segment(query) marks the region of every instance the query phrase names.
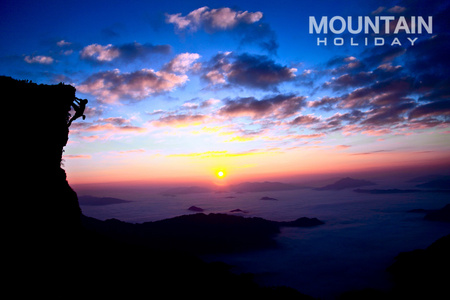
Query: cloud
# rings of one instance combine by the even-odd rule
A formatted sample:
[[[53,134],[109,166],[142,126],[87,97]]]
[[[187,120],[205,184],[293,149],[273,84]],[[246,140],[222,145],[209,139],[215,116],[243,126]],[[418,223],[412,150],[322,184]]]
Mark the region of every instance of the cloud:
[[[99,119],[94,122],[89,122],[75,123],[73,128],[75,132],[79,133],[86,132],[97,132],[102,131],[111,132],[134,133],[141,133],[146,131],[146,128],[132,125],[130,120],[125,119],[121,117],[112,117],[104,119]],[[98,136],[92,136],[88,137],[82,137],[82,138],[94,140],[101,138]]]
[[[153,125],[159,127],[182,127],[195,126],[203,124],[209,121],[210,117],[206,115],[197,114],[191,115],[193,114],[182,114],[178,115],[174,115],[162,116],[158,120],[150,122]]]
[[[290,81],[296,76],[295,73],[298,70],[294,68],[289,68],[276,63],[268,58],[267,56],[243,54],[237,57],[227,74],[228,81],[232,83],[254,88],[267,89],[272,88],[283,82]]]
[[[181,73],[184,74],[190,70],[196,67],[196,65],[193,66],[193,63],[200,58],[200,55],[196,53],[183,53],[178,55],[168,63],[165,65],[163,69],[169,72]]]
[[[320,122],[320,118],[313,115],[303,115],[295,118],[295,119],[288,123],[290,125],[309,125]]]
[[[171,52],[171,47],[167,45],[140,44],[140,43],[135,42],[133,43],[129,43],[116,46],[109,44],[108,45],[92,44],[85,47],[80,51],[80,55],[81,59],[87,60],[93,62],[101,63],[110,62],[116,59],[120,59],[124,61],[132,61],[138,59],[144,59],[151,54],[159,53],[160,54],[167,54]]]
[[[276,39],[276,34],[267,23],[260,22],[264,14],[259,11],[253,12],[243,11],[239,11],[226,7],[215,9],[211,9],[205,6],[197,9],[184,16],[180,13],[174,14],[166,14],[166,23],[174,25],[175,31],[179,33],[190,32],[194,32],[201,30],[211,34],[218,31],[226,31],[239,40],[241,45],[248,44],[256,44],[266,51],[270,54],[276,54],[279,45]]]
[[[321,100],[312,101],[308,101],[307,105],[308,107],[312,107],[314,108],[319,107],[326,111],[329,111],[334,109],[334,105],[340,101],[342,99],[339,97],[331,97],[325,96],[320,99]]]
[[[84,59],[88,59],[95,60],[101,62],[110,61],[119,56],[120,54],[119,50],[111,44],[104,46],[97,44],[92,44],[83,48],[83,49],[80,53],[81,58]]]
[[[281,65],[264,55],[254,55],[246,54],[236,55],[230,52],[216,54],[210,62],[209,67],[204,68],[204,75],[201,77],[211,84],[225,84],[241,86],[266,90],[270,89],[275,90],[280,83],[295,80],[297,68],[290,68]]]
[[[35,64],[33,63],[42,64],[51,64],[55,61],[54,60],[52,57],[48,56],[44,56],[38,55],[40,56],[25,56],[24,61],[30,64]]]
[[[415,119],[423,117],[438,116],[446,116],[448,119],[450,115],[450,101],[448,100],[440,100],[442,101],[437,101],[418,106],[413,110],[410,112],[409,117],[411,119]]]
[[[90,159],[92,158],[91,155],[63,155],[63,158],[66,159]]]
[[[252,13],[247,11],[237,11],[227,7],[216,9],[211,9],[205,6],[190,12],[188,15],[184,16],[180,13],[174,14],[166,14],[166,23],[173,24],[178,31],[183,30],[188,30],[193,32],[202,29],[208,32],[212,32],[220,30],[229,30],[241,23],[251,24],[259,21],[264,16],[260,11]]]
[[[342,97],[342,101],[338,104],[340,108],[359,108],[386,105],[404,100],[404,97],[412,93],[414,85],[414,79],[407,77],[396,78],[375,83],[371,85],[356,89],[348,94]]]
[[[368,83],[373,82],[377,75],[372,72],[360,72],[354,75],[350,74],[344,74],[333,80],[324,84],[324,87],[327,87],[331,88],[336,91],[339,90],[345,89],[351,87],[362,86]]]
[[[372,110],[366,113],[367,117],[361,124],[368,124],[381,126],[382,125],[390,125],[398,123],[405,121],[405,118],[402,116],[410,110],[415,107],[415,103],[411,101],[401,102],[390,104],[392,105],[384,106]]]
[[[155,71],[151,69],[144,69],[129,73],[122,73],[117,69],[113,70],[96,73],[90,76],[82,83],[76,87],[80,92],[92,94],[97,97],[98,101],[105,103],[113,103],[125,100],[132,100],[139,101],[151,95],[170,91],[186,83],[188,79],[187,75],[182,74],[180,75],[164,71]]]
[[[387,10],[388,12],[393,13],[398,13],[396,14],[404,12],[406,9],[405,7],[399,6],[397,5]]]
[[[73,43],[68,42],[64,40],[60,40],[62,41],[58,41],[57,44],[56,42],[57,46],[62,47],[69,46]]]
[[[219,115],[229,117],[241,117],[246,116],[255,119],[272,116],[280,119],[295,115],[305,104],[305,97],[292,95],[281,95],[283,94],[272,97],[266,98],[259,100],[253,97],[239,98],[232,100],[225,100],[225,104],[218,112]]]

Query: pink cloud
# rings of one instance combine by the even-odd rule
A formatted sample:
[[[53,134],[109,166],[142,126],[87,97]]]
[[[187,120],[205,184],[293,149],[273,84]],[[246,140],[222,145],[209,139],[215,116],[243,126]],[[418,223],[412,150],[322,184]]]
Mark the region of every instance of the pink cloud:
[[[227,7],[216,9],[211,9],[205,6],[190,12],[188,15],[184,16],[180,13],[174,14],[166,14],[166,23],[174,24],[177,30],[184,30],[188,29],[191,31],[196,31],[201,28],[202,28],[209,32],[217,30],[227,30],[235,27],[241,23],[251,24],[257,22],[262,18],[263,14],[260,12],[236,11]]]
[[[24,61],[30,64],[38,63],[39,64],[51,64],[55,61],[54,60],[52,57],[48,56],[26,56],[24,59]]]
[[[188,79],[187,75],[183,74],[179,75],[165,71],[156,71],[149,69],[144,69],[129,73],[121,73],[117,68],[116,70],[100,72],[92,75],[81,84],[77,86],[77,90],[84,93],[88,93],[96,96],[98,101],[105,103],[114,103],[123,100],[141,100],[153,94],[171,91],[177,87],[183,85]]]

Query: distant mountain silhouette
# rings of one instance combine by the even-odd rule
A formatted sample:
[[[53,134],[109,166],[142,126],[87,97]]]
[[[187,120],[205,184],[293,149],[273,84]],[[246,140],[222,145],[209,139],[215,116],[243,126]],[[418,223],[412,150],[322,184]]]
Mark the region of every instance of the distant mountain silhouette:
[[[413,182],[411,183],[418,182],[426,182],[436,180],[443,180],[441,179],[449,180],[450,178],[450,176],[446,175],[432,174],[434,175],[428,175],[424,176],[416,177],[407,181],[408,182]]]
[[[236,192],[256,192],[275,191],[292,190],[301,189],[301,187],[289,184],[277,182],[245,182],[240,184],[232,185],[230,186],[230,190]]]
[[[401,189],[356,189],[353,191],[358,193],[377,194],[394,194],[413,193],[419,193],[423,191],[416,189],[405,189],[407,190]]]
[[[152,248],[166,251],[171,250],[184,251],[195,254],[233,252],[277,246],[273,238],[280,232],[280,227],[310,227],[325,224],[318,219],[302,217],[293,221],[282,222],[272,221],[256,217],[246,217],[224,214],[209,214],[197,213],[190,215],[186,215],[158,221],[134,224],[112,219],[101,221],[87,217],[83,217],[83,225],[91,230],[118,240],[141,245],[147,245]],[[191,207],[195,212],[198,207]]]
[[[196,212],[202,212],[205,210],[201,208],[196,206],[190,206],[188,209],[188,210]]]
[[[450,204],[448,204],[442,208],[438,210],[428,212],[424,218],[427,220],[433,221],[450,222]]]
[[[369,181],[363,180],[353,179],[349,177],[347,177],[339,180],[332,184],[324,186],[324,187],[317,188],[314,190],[341,190],[351,188],[355,188],[365,186],[375,185],[375,183]]]
[[[162,194],[167,195],[181,195],[185,194],[202,193],[207,193],[211,192],[211,190],[207,188],[196,186],[190,186],[188,187],[176,187],[165,190]]]
[[[98,197],[87,195],[83,195],[85,196],[79,196],[78,199],[80,205],[94,206],[98,206],[116,204],[132,202],[133,201],[124,200],[116,198],[108,197]]]
[[[423,188],[442,189],[450,189],[450,179],[434,179],[436,180],[432,180],[425,183],[416,185],[416,187]]]
[[[278,201],[278,199],[266,196],[262,197],[261,196],[260,200],[265,200],[274,201]]]

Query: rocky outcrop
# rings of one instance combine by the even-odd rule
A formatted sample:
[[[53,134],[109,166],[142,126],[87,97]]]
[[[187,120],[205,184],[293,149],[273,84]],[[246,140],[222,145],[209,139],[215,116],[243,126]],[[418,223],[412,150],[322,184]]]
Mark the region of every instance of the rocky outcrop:
[[[413,251],[400,253],[396,258],[395,263],[387,269],[392,276],[396,286],[392,291],[393,299],[447,299],[450,295],[448,288],[448,283],[450,279],[448,271],[450,267],[450,260],[449,256],[450,250],[450,234],[435,242],[426,249],[418,249]]]
[[[69,231],[78,230],[80,225],[79,219],[81,212],[76,194],[68,184],[65,171],[61,166],[63,152],[68,140],[69,130],[67,124],[72,103],[75,98],[75,88],[69,85],[62,84],[52,85],[40,85],[26,81],[15,80],[9,77],[1,76],[0,81],[1,90],[4,95],[8,95],[6,100],[8,111],[5,111],[10,125],[11,142],[7,147],[10,152],[9,160],[8,188],[12,189],[10,195],[8,216],[18,234],[24,234],[29,236],[52,236],[66,236]]]

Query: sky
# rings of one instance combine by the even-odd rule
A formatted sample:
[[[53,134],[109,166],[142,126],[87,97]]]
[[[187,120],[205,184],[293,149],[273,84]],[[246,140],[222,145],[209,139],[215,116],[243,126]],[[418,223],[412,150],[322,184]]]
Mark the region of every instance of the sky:
[[[85,120],[77,119],[70,127],[69,141],[64,152],[64,166],[71,184],[134,181],[157,182],[184,182],[205,181],[220,185],[232,182],[294,177],[311,174],[356,172],[405,167],[427,168],[450,165],[450,78],[449,1],[265,1],[79,1],[3,1],[0,5],[0,75],[47,84],[65,83],[76,86],[78,98],[89,99]],[[339,15],[346,21],[351,16],[353,30],[358,26],[357,17],[381,18],[386,15],[395,18],[388,26],[382,22],[380,32],[338,33],[309,32],[310,17],[315,17],[318,25],[323,15],[330,19]],[[432,17],[432,32],[408,33],[405,27],[414,28],[411,16]],[[340,19],[328,25],[338,31],[342,26]],[[395,34],[401,16],[406,20]]]

